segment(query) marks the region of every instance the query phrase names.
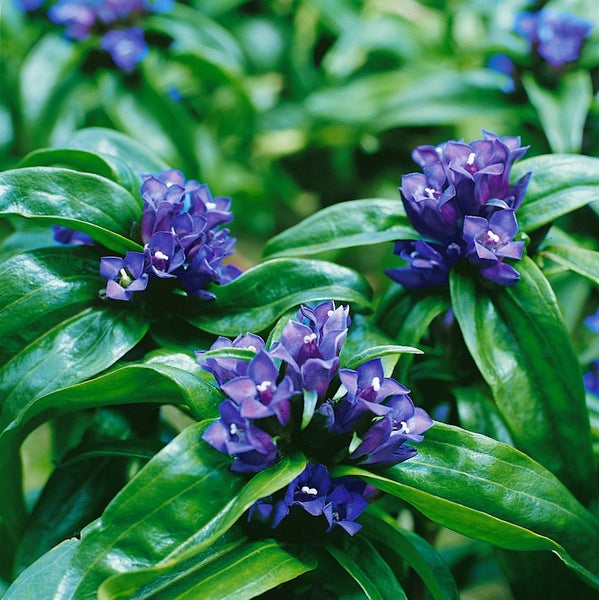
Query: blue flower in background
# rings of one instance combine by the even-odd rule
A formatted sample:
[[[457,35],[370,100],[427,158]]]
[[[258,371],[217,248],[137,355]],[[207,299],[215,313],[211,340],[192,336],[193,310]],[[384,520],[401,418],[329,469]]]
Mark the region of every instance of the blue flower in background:
[[[60,244],[71,245],[93,245],[94,241],[92,237],[83,232],[73,230],[64,226],[52,225],[53,239]]]
[[[590,370],[584,374],[583,379],[584,385],[586,390],[590,393],[598,397],[599,397],[599,360],[593,360],[590,365]]]
[[[508,77],[507,82],[502,87],[502,91],[506,93],[514,92],[515,88],[514,74],[516,70],[513,62],[506,54],[494,54],[487,60],[487,67],[492,70]]]
[[[599,308],[594,314],[589,316],[585,318],[584,322],[587,327],[595,333],[599,333]]]
[[[406,213],[413,226],[425,238],[420,240],[398,240],[394,252],[407,262],[407,266],[385,271],[389,276],[406,288],[417,289],[446,284],[451,267],[463,256],[481,268],[481,276],[501,285],[513,285],[519,278],[518,272],[503,259],[518,260],[522,258],[523,242],[513,242],[518,229],[514,212],[521,204],[531,176],[529,172],[510,185],[510,173],[513,162],[526,154],[528,147],[521,147],[520,137],[499,135],[483,130],[483,138],[469,143],[450,140],[437,146],[423,145],[413,150],[412,157],[424,172],[403,175],[400,191]],[[478,233],[477,227],[492,223],[498,227],[500,237],[488,226],[486,230],[493,234],[483,243],[481,238],[473,239]]]
[[[584,40],[589,37],[593,26],[591,22],[571,14],[547,9],[543,9],[535,13],[523,12],[518,14],[514,26],[514,30],[528,41],[531,47],[535,48],[539,55],[554,68],[559,68],[578,59]]]
[[[163,13],[172,9],[175,0],[58,0],[48,10],[48,18],[54,23],[65,27],[65,36],[73,40],[80,41],[96,34],[101,36],[100,47],[109,54],[116,65],[129,73],[148,54],[149,48],[146,42],[143,31],[140,27],[131,25],[143,19],[145,15],[153,13]],[[44,0],[17,0],[18,8],[25,12],[36,10],[42,6]]]

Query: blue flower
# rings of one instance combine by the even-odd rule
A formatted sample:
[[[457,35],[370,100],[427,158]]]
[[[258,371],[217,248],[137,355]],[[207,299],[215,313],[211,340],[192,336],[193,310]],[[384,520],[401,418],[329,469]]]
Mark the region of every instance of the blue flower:
[[[594,315],[589,316],[585,318],[584,322],[586,326],[592,331],[599,334],[599,308]]]
[[[598,397],[599,397],[599,360],[593,360],[590,365],[590,370],[586,372],[583,377],[584,386],[587,391],[588,392]]]
[[[324,511],[324,514],[329,524],[329,531],[334,525],[339,526],[352,536],[363,527],[355,521],[367,507],[369,503],[364,494],[367,487],[365,483],[354,477],[345,477],[332,480],[331,489],[327,496],[327,504]]]
[[[230,470],[241,473],[255,473],[263,470],[275,463],[279,457],[278,450],[270,435],[255,425],[248,419],[241,416],[239,407],[232,400],[225,400],[219,407],[221,418],[210,425],[203,434],[202,439],[219,451],[235,457]]]
[[[509,93],[515,91],[515,84],[514,80],[515,70],[515,66],[512,60],[506,54],[493,54],[487,62],[487,67],[492,70],[507,76],[507,81],[501,88],[504,93]]]
[[[148,275],[145,271],[145,259],[144,254],[136,252],[127,252],[124,258],[116,257],[102,257],[100,264],[100,274],[108,280],[106,290],[106,296],[113,299],[130,301],[133,293],[145,290],[148,284]]]
[[[71,245],[94,245],[94,241],[92,237],[83,232],[73,230],[64,226],[52,225],[53,239],[60,244]]]
[[[528,40],[530,46],[534,47],[540,56],[554,68],[559,68],[578,59],[584,40],[589,37],[593,26],[591,22],[571,14],[547,9],[543,9],[535,13],[523,12],[518,14],[514,26],[515,32]]]
[[[129,72],[149,53],[149,47],[145,40],[143,32],[140,28],[135,27],[124,29],[114,29],[109,31],[102,37],[101,44],[101,48],[110,54],[111,58],[117,66]]]
[[[48,16],[51,21],[57,24],[66,26],[65,36],[75,40],[82,40],[87,38],[96,22],[97,16],[92,6],[88,3],[81,0],[61,0],[49,9]]]

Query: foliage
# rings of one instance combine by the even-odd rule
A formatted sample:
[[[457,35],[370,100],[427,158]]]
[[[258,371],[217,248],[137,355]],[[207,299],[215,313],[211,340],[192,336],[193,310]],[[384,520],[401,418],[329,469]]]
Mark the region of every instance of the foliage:
[[[579,16],[554,35],[579,35],[575,56],[547,54],[533,26],[541,6],[518,0],[499,2],[354,2],[350,0],[188,1],[135,10],[114,26],[139,25],[149,50],[123,65],[100,44],[107,22],[98,17],[84,40],[67,39],[62,26],[48,19],[51,0],[25,11],[20,0],[3,1],[0,22],[3,91],[0,100],[0,454],[0,575],[6,598],[141,598],[312,597],[423,598],[494,597],[591,598],[599,589],[598,385],[599,21],[593,0],[550,2],[545,8]],[[32,448],[38,435],[51,435],[49,447]]]

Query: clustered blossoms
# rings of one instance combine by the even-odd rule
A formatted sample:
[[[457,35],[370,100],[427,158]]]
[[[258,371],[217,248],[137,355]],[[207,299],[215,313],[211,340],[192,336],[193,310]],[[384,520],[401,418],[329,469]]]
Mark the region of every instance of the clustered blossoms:
[[[241,473],[256,473],[274,464],[282,457],[298,449],[310,459],[306,469],[284,490],[255,504],[250,512],[250,519],[258,519],[276,527],[296,506],[314,516],[323,516],[330,530],[336,524],[352,535],[361,527],[354,521],[367,506],[367,486],[355,477],[332,477],[329,469],[338,463],[388,466],[407,460],[418,452],[405,442],[419,442],[433,421],[424,410],[414,406],[407,388],[384,374],[381,360],[376,358],[359,365],[356,370],[339,368],[339,356],[350,325],[349,308],[325,302],[313,308],[301,306],[295,320],[289,320],[279,338],[268,350],[262,338],[249,332],[232,340],[220,336],[209,350],[213,353],[197,352],[198,363],[212,375],[227,397],[219,407],[220,417],[206,429],[203,439],[217,450],[233,457],[231,470]],[[242,349],[251,351],[250,360],[214,355],[213,350]]]
[[[101,34],[100,47],[109,54],[116,65],[126,71],[130,71],[149,53],[142,29],[131,24],[147,13],[164,13],[172,8],[175,0],[59,0],[48,9],[48,17],[52,22],[65,27],[65,34],[68,38],[79,41],[86,39],[93,33]],[[37,10],[45,0],[20,0],[21,9],[25,11]]]
[[[548,9],[543,9],[535,13],[523,12],[518,14],[514,27],[515,31],[529,42],[529,46],[535,49],[539,56],[556,69],[562,67],[567,63],[578,59],[584,40],[589,37],[593,26],[591,22],[571,14]]]
[[[197,296],[203,299],[213,299],[214,295],[205,289],[209,283],[227,284],[241,273],[235,265],[222,265],[223,258],[233,253],[235,239],[229,236],[229,230],[220,227],[233,219],[230,210],[231,199],[224,197],[212,197],[208,187],[193,180],[186,181],[184,175],[179,171],[171,169],[162,172],[158,175],[144,175],[141,190],[144,206],[140,227],[140,233],[145,252],[127,252],[124,258],[108,256],[101,259],[100,274],[108,280],[105,296],[118,300],[131,300],[133,292],[145,290],[151,279],[177,279],[188,294]]]
[[[412,153],[413,160],[422,168],[423,172],[403,175],[400,191],[407,215],[414,227],[425,238],[417,240],[399,240],[393,251],[408,263],[407,267],[389,269],[385,272],[393,279],[408,288],[416,289],[445,284],[448,280],[449,270],[461,258],[465,258],[478,267],[483,277],[500,285],[511,286],[519,280],[518,271],[504,260],[521,260],[525,242],[513,240],[519,230],[515,213],[523,198],[532,173],[528,173],[510,187],[510,172],[513,162],[525,154],[529,147],[520,147],[520,137],[501,137],[484,130],[484,138],[467,144],[461,141],[449,141],[437,146],[419,146]]]

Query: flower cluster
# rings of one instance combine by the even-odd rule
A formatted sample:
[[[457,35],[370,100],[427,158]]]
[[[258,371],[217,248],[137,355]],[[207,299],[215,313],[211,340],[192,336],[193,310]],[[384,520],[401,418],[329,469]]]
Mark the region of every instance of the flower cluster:
[[[145,252],[127,252],[124,258],[108,256],[101,259],[100,274],[107,279],[106,297],[119,300],[131,300],[133,292],[145,290],[151,278],[177,279],[188,294],[197,296],[203,299],[213,299],[214,295],[205,289],[209,283],[227,284],[241,273],[235,265],[222,265],[222,260],[233,252],[235,240],[229,236],[229,230],[220,227],[233,219],[230,210],[231,199],[223,197],[213,198],[208,187],[193,180],[186,180],[183,174],[176,170],[166,170],[157,175],[144,175],[141,190],[144,206],[140,227],[140,232]]]
[[[353,520],[366,508],[365,485],[355,478],[332,478],[328,468],[340,463],[388,466],[404,461],[418,452],[405,442],[418,442],[433,422],[423,409],[415,407],[409,396],[409,390],[393,379],[385,376],[381,360],[376,358],[359,365],[356,370],[339,368],[339,356],[350,325],[349,307],[335,307],[332,302],[324,302],[313,308],[302,306],[297,313],[297,320],[290,320],[283,329],[279,340],[268,349],[262,338],[253,334],[240,335],[234,341],[219,336],[209,352],[197,352],[198,363],[211,374],[227,397],[219,407],[220,417],[207,428],[202,438],[217,450],[233,457],[232,470],[241,473],[256,473],[274,464],[283,456],[298,449],[309,457],[308,467],[279,496],[262,500],[253,507],[250,517],[269,521],[275,528],[296,506],[315,516],[324,516],[330,528],[336,524],[352,534],[360,528]],[[248,350],[248,360],[231,357],[232,350]]]
[[[518,14],[514,27],[515,31],[529,42],[529,46],[534,48],[541,58],[555,68],[561,68],[567,63],[578,59],[584,40],[589,37],[593,26],[591,22],[571,14],[548,9],[543,9],[535,13],[523,12]]]
[[[599,359],[596,359],[590,362],[590,370],[584,373],[583,380],[585,389],[590,393],[598,397],[599,397]],[[595,333],[599,333],[599,309],[594,314],[585,318],[584,323],[589,329]]]
[[[407,262],[409,266],[386,270],[389,276],[406,287],[417,289],[447,283],[449,271],[456,261],[464,257],[477,266],[484,278],[505,286],[514,285],[519,279],[519,273],[504,259],[521,259],[524,246],[523,241],[514,241],[518,228],[515,211],[521,204],[531,173],[527,174],[510,186],[510,172],[513,162],[525,154],[529,147],[521,147],[519,137],[501,137],[484,130],[484,138],[467,144],[461,141],[449,141],[437,146],[418,146],[411,156],[424,172],[403,175],[400,191],[407,215],[414,227],[426,239],[414,240],[401,240],[396,243],[395,253]]]
[[[149,13],[164,13],[172,8],[175,0],[59,0],[48,9],[48,17],[52,22],[65,27],[65,34],[68,38],[79,41],[87,38],[94,33],[101,34],[101,48],[109,54],[116,65],[126,71],[130,71],[148,54],[148,47],[141,28],[129,25]],[[43,4],[43,0],[20,0],[21,10],[28,11],[36,10]]]

